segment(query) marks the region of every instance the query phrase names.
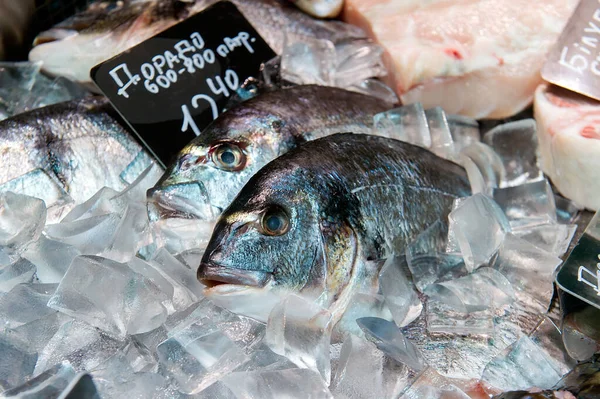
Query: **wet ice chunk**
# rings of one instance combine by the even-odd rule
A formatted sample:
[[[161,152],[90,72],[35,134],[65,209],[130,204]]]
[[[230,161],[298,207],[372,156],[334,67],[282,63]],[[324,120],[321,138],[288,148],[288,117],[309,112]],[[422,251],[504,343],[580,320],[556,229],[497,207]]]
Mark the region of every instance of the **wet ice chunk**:
[[[101,399],[96,388],[96,386],[90,374],[84,373],[80,373],[75,376],[73,381],[68,385],[59,398],[68,398],[75,397],[83,399]]]
[[[471,398],[467,394],[444,377],[438,374],[435,370],[429,368],[424,371],[408,389],[404,392],[403,399],[467,399]]]
[[[502,274],[495,270],[488,267],[482,267],[468,275],[454,280],[433,284],[428,287],[425,292],[431,299],[448,305],[460,312],[467,313],[483,310],[508,304],[513,301],[515,294],[510,283]]]
[[[529,337],[535,344],[546,352],[550,358],[554,361],[555,367],[562,376],[567,373],[576,365],[576,361],[569,356],[563,343],[560,328],[547,316],[543,316],[540,322],[531,333]]]
[[[2,192],[0,195],[0,253],[3,253],[11,259],[16,260],[15,256],[30,242],[35,240],[39,237],[46,222],[46,207],[44,202],[40,199],[10,192]]]
[[[156,164],[152,163],[142,171],[133,182],[126,187],[123,191],[113,198],[110,201],[115,204],[124,203],[130,203],[144,204],[146,200],[147,191],[154,186],[161,176],[163,172]]]
[[[408,324],[417,318],[420,314],[422,310],[422,304],[413,286],[406,276],[402,265],[406,261],[402,258],[398,258],[390,257],[385,263],[379,275],[379,285],[385,299],[386,304],[390,310],[395,321],[398,326],[402,327]]]
[[[128,186],[136,182],[142,183],[139,178],[143,176],[143,184],[139,185],[140,192],[143,186],[149,188],[155,184],[164,172],[155,163],[150,155],[145,151],[140,151],[131,162],[121,173],[120,176],[121,180]],[[146,170],[152,168],[148,171]]]
[[[30,349],[38,352],[39,353],[56,333],[61,326],[65,323],[73,319],[61,313],[48,308],[53,313],[51,313],[10,330],[5,330],[5,334],[13,335],[28,343]]]
[[[15,286],[9,293],[0,297],[0,319],[4,328],[15,328],[55,312],[55,310],[48,308],[46,304],[56,288],[56,284],[23,284]]]
[[[18,386],[25,382],[31,375],[34,370],[38,356],[35,352],[30,350],[27,343],[16,338],[0,335],[0,390],[4,390]]]
[[[334,399],[327,386],[318,373],[308,369],[301,369],[295,368],[286,370],[268,371],[240,372],[233,373],[225,377],[223,381],[235,394],[239,398],[259,398],[270,399],[300,397],[320,399]]]
[[[388,86],[379,80],[378,79],[370,78],[371,79],[366,79],[359,83],[354,84],[345,88],[347,90],[356,92],[376,97],[390,104],[398,104],[399,100],[395,92]]]
[[[364,290],[360,289],[355,292],[350,299],[349,304],[340,321],[336,324],[332,333],[332,341],[336,340],[338,336],[344,336],[349,333],[360,336],[364,335],[356,323],[356,319],[364,317],[379,317],[388,320],[393,320],[392,314],[389,309],[386,303],[383,295],[375,294],[371,288]]]
[[[14,110],[15,114],[50,105],[79,98],[83,98],[89,94],[82,86],[64,77],[58,77],[53,80],[39,73],[35,75],[33,84],[30,91],[25,92],[18,100]]]
[[[122,346],[122,342],[109,337],[101,332],[97,329],[77,320],[72,320],[63,324],[52,338],[39,353],[39,357],[35,367],[34,376],[38,375],[60,362],[65,360],[69,361],[73,368],[78,371],[88,370],[92,370],[107,359],[114,355]]]
[[[329,384],[331,373],[329,350],[330,337],[329,324],[332,316],[328,311],[296,295],[290,295],[274,308],[269,317],[265,339],[266,344],[277,354],[284,356],[300,367],[314,370],[320,373],[324,380]]]
[[[48,306],[73,317],[79,319],[119,337],[123,337],[127,334],[132,334],[148,332],[159,326],[166,320],[167,312],[162,302],[167,300],[167,296],[157,288],[155,284],[143,276],[134,272],[125,264],[95,256],[81,256],[75,258],[55,293],[49,301]]]
[[[556,208],[557,214],[557,219],[558,223],[565,224],[572,224],[575,220],[581,207],[569,200],[561,196],[554,194]]]
[[[431,147],[431,138],[424,109],[420,103],[417,103],[404,106],[380,113],[375,115],[373,119],[376,134],[406,142],[426,148]]]
[[[241,349],[209,320],[204,319],[189,325],[182,329],[158,346],[157,351],[160,362],[165,369],[169,373],[178,381],[180,389],[183,393],[194,394],[200,392],[221,378],[249,360]]]
[[[16,107],[21,99],[26,96],[33,86],[36,77],[39,73],[42,62],[0,62],[0,120],[7,118],[17,113]]]
[[[479,125],[476,120],[459,115],[447,114],[446,117],[448,124],[455,146],[455,151],[460,152],[464,147],[480,141],[480,134]]]
[[[335,44],[336,58],[335,83],[337,87],[346,87],[360,82],[368,78],[383,76],[387,74],[382,58],[384,51],[383,47],[369,40],[353,40]]]
[[[315,84],[327,86],[333,86],[335,82],[336,53],[334,44],[330,40],[312,39],[308,39],[301,42],[292,43],[284,47],[281,57],[281,75],[283,79],[296,84]]]
[[[431,300],[426,303],[426,313],[427,331],[432,334],[445,334],[466,335],[475,336],[473,335],[493,336],[494,332],[494,314],[492,310],[487,310],[468,313],[457,312],[451,307],[445,304]]]
[[[485,134],[483,139],[486,144],[490,145],[502,160],[506,170],[506,183],[502,186],[514,186],[522,184],[529,181],[540,179],[542,175],[537,163],[537,158],[538,142],[536,132],[536,124],[534,119],[526,119],[507,123],[497,126]]]
[[[480,142],[475,142],[461,149],[460,154],[469,158],[470,158],[480,171],[485,185],[485,193],[491,194],[492,190],[493,189],[502,185],[506,177],[506,172],[502,161],[498,155],[494,152],[492,148]]]
[[[339,362],[330,388],[335,398],[345,399],[374,397],[372,398],[392,398],[399,397],[400,393],[408,384],[410,376],[409,369],[389,358],[372,343],[351,334],[345,339],[341,350]]]
[[[153,259],[149,263],[174,287],[173,300],[173,305],[176,310],[184,309],[202,297],[202,293],[203,287],[196,278],[195,272],[180,262],[162,247],[155,255]]]
[[[117,229],[121,220],[120,215],[115,213],[111,213],[77,220],[70,222],[63,222],[46,226],[46,233],[49,238],[74,246],[83,254],[99,254],[111,243]]]
[[[54,366],[45,372],[21,385],[0,393],[0,397],[11,398],[31,399],[40,398],[54,398],[59,396],[67,387],[76,376],[76,372],[67,361]]]
[[[149,241],[150,237],[149,232],[149,225],[146,207],[140,204],[135,204],[131,203],[127,207],[113,236],[110,244],[100,255],[121,262],[125,262],[131,259],[140,248]]]
[[[64,276],[72,261],[76,256],[80,255],[80,251],[70,245],[41,236],[36,242],[29,245],[25,252],[23,253],[23,257],[33,263],[37,267],[36,275],[40,282],[47,283],[58,283]]]
[[[553,294],[553,273],[557,266],[561,264],[561,259],[537,247],[530,243],[511,234],[507,234],[505,239],[498,252],[498,257],[493,267],[499,271],[511,282],[516,294],[517,300],[526,303],[530,306],[535,306],[540,313],[545,313]]]
[[[472,194],[483,193],[488,193],[489,189],[487,184],[481,171],[479,168],[471,158],[462,154],[457,155],[458,163],[465,169],[470,185]]]
[[[454,210],[449,214],[450,227],[459,246],[468,270],[473,270],[483,264],[487,264],[500,247],[506,234],[510,231],[510,225],[504,214],[498,205],[488,197],[482,194],[476,194],[465,200]]]
[[[441,107],[437,107],[425,110],[425,112],[431,136],[431,145],[430,150],[437,155],[448,159],[452,159],[455,153],[453,140],[445,113]]]
[[[415,346],[409,341],[405,337],[397,326],[392,322],[383,319],[371,317],[357,319],[357,323],[364,332],[367,339],[371,341],[384,353],[397,361],[406,365],[416,371],[422,370],[425,366],[423,358],[421,354]]]
[[[554,255],[559,257],[566,253],[577,228],[577,225],[553,224],[544,224],[528,228],[518,229],[513,232],[515,236],[519,237],[544,250]]]
[[[536,225],[556,222],[556,209],[553,192],[548,181],[546,179],[538,181],[524,184],[517,186],[498,189],[494,190],[494,199],[504,212],[513,228],[534,226]]]
[[[7,292],[11,290],[16,286],[23,283],[28,283],[32,282],[36,269],[32,263],[25,259],[21,258],[13,263],[1,269],[0,270],[0,292]]]
[[[164,248],[169,252],[175,254],[191,249],[205,248],[212,233],[214,226],[214,221],[194,219],[168,218],[152,223],[152,228],[153,238],[156,245]]]
[[[561,378],[561,374],[555,368],[554,362],[549,358],[547,354],[527,337],[521,337],[518,341],[509,347],[506,351],[490,361],[484,370],[482,380],[497,388],[506,391],[527,389],[531,387],[537,387],[543,389],[548,389],[554,386]]]
[[[109,201],[119,193],[115,190],[108,187],[103,187],[94,194],[94,195],[84,202],[74,207],[61,221],[62,223],[73,222],[77,220],[91,218],[89,217],[104,215],[112,213],[119,213],[122,209],[116,204]]]

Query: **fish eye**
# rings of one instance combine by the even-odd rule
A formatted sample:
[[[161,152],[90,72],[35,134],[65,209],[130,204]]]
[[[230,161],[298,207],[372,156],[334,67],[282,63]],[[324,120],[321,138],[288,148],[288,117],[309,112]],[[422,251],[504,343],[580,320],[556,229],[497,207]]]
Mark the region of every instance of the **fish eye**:
[[[234,144],[228,143],[220,144],[215,147],[212,152],[212,160],[215,165],[221,169],[231,171],[237,171],[242,169],[245,165],[246,157],[240,147]]]
[[[271,236],[277,236],[285,234],[289,229],[289,218],[283,210],[277,208],[275,209],[271,209],[265,212],[262,217],[261,222],[261,227],[264,233]]]

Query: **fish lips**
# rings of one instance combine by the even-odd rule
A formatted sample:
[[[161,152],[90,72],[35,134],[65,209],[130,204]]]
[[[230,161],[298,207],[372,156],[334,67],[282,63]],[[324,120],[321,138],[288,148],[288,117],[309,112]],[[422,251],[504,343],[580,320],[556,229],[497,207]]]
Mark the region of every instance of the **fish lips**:
[[[199,185],[198,190],[202,195],[203,199],[195,201],[180,195],[159,189],[150,189],[147,194],[148,204],[147,202],[149,218],[152,222],[161,219],[177,218],[192,219],[213,220],[221,213],[221,209],[211,205],[203,188]]]
[[[197,277],[200,282],[206,286],[208,290],[212,290],[218,288],[223,285],[230,285],[247,286],[259,288],[265,287],[272,279],[272,273],[262,271],[238,269],[217,264],[218,263],[210,262],[202,262],[199,267],[197,273]]]

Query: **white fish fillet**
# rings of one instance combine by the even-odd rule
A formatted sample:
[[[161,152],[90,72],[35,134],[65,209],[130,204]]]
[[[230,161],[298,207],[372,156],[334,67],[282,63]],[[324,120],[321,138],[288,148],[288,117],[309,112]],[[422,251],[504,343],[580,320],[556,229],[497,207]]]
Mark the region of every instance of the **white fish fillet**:
[[[357,25],[369,32],[370,36],[386,48],[388,68],[391,72],[389,80],[404,103],[421,102],[427,108],[441,105],[446,112],[477,118],[502,118],[514,115],[530,104],[536,87],[541,83],[540,71],[547,53],[558,37],[577,4],[578,0],[345,0],[343,19]]]
[[[544,173],[548,175],[560,193],[582,206],[594,211],[600,209],[600,102],[588,98],[558,87],[544,84],[538,87],[535,94],[534,111],[538,129],[538,136],[542,169]]]

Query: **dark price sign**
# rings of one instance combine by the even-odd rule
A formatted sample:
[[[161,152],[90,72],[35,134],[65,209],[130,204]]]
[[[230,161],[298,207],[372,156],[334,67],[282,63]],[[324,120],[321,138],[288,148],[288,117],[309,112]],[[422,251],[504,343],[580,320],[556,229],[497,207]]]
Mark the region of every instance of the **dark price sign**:
[[[91,78],[138,135],[146,146],[164,166],[190,141],[221,113],[228,100],[248,77],[258,77],[261,64],[275,57],[274,52],[233,4],[229,2],[220,2],[93,68],[91,72]]]

